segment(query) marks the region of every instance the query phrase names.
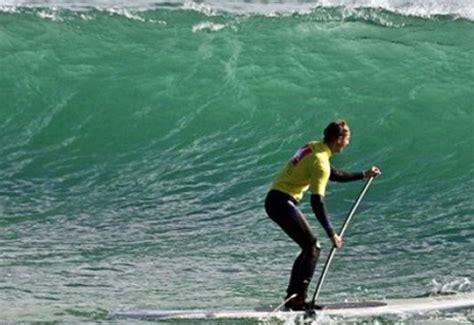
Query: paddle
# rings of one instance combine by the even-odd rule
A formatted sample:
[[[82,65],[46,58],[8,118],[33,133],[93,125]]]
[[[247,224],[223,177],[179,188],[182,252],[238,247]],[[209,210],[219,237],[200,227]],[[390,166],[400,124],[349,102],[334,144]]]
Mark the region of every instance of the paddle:
[[[318,299],[320,291],[328,270],[337,249],[333,246],[327,259],[323,269],[320,277],[310,305],[310,310],[314,312],[316,299]],[[374,178],[375,177],[370,177],[366,182],[364,186],[356,200],[353,205],[343,225],[339,235],[342,238],[347,227],[360,203],[362,199],[366,193]]]

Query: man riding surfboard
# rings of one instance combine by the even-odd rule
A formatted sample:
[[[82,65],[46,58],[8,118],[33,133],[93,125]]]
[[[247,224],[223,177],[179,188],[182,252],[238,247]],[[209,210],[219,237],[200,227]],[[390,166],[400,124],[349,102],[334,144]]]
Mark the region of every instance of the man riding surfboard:
[[[279,225],[288,236],[300,246],[301,252],[294,262],[288,287],[285,308],[295,310],[303,310],[307,308],[306,298],[308,287],[313,275],[320,252],[320,245],[302,212],[296,207],[302,198],[304,192],[309,189],[311,193],[311,204],[313,211],[335,247],[339,249],[342,245],[342,240],[334,230],[328,216],[324,201],[326,186],[329,180],[339,182],[345,182],[375,177],[381,174],[379,168],[374,166],[366,171],[351,173],[338,170],[329,163],[332,154],[341,152],[349,144],[350,136],[350,130],[348,124],[342,120],[337,120],[332,122],[325,128],[323,141],[312,141],[300,148],[274,179],[265,201],[265,208],[268,215],[275,223]]]

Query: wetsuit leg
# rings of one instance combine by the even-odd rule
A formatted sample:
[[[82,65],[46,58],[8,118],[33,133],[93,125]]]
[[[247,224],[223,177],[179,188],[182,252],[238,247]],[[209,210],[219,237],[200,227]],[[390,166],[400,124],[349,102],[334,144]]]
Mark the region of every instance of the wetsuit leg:
[[[273,190],[268,193],[265,204],[266,211],[270,218],[282,228],[288,236],[296,242],[301,247],[301,252],[294,262],[289,285],[287,290],[288,296],[295,293],[299,296],[306,297],[308,286],[314,273],[315,268],[320,252],[319,244],[312,231],[305,217],[302,213],[296,206],[296,202],[288,194]]]

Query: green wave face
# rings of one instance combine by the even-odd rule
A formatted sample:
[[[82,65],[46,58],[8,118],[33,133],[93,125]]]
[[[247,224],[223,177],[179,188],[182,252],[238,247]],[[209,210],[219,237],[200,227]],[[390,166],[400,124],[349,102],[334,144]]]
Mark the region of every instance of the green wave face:
[[[331,161],[340,169],[358,172],[376,164],[384,173],[372,186],[348,230],[345,247],[336,258],[321,296],[329,301],[414,296],[444,289],[471,291],[472,271],[474,156],[473,76],[474,38],[472,21],[453,11],[445,15],[410,15],[385,8],[314,8],[296,13],[248,13],[260,3],[252,2],[242,11],[173,2],[148,8],[101,8],[95,4],[86,9],[0,5],[0,218],[2,249],[0,265],[1,282],[0,319],[8,321],[108,321],[108,312],[123,307],[158,307],[162,309],[234,307],[251,308],[262,303],[280,301],[297,248],[265,215],[262,203],[273,177],[303,143],[320,138],[324,127],[335,118],[347,119],[352,131],[351,144]],[[362,185],[358,183],[329,185],[326,200],[333,224],[339,227]],[[329,245],[322,229],[313,216],[307,198],[300,204],[327,254]],[[450,320],[450,315],[440,314],[440,320]]]

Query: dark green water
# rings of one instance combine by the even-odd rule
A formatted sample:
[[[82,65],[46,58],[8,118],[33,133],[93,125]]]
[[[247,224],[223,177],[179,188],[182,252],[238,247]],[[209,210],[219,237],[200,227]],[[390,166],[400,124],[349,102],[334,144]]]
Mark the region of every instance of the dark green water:
[[[348,230],[344,249],[337,254],[321,296],[324,301],[357,300],[416,296],[440,290],[472,291],[474,261],[474,26],[471,20],[442,16],[427,18],[408,17],[376,9],[361,9],[347,15],[340,9],[318,9],[306,14],[267,16],[263,15],[209,14],[177,8],[127,12],[26,9],[0,13],[0,322],[120,323],[108,317],[112,310],[134,308],[249,308],[281,301],[297,247],[264,215],[263,199],[273,176],[301,144],[320,137],[323,128],[334,118],[346,118],[352,129],[351,145],[332,162],[341,169],[360,170],[376,164],[384,175],[375,181]],[[329,184],[326,202],[334,224],[339,227],[363,183]],[[472,311],[359,320],[386,323],[401,321],[472,322]],[[315,273],[317,278],[330,244],[311,212],[307,196],[301,205],[323,245],[324,254]]]

